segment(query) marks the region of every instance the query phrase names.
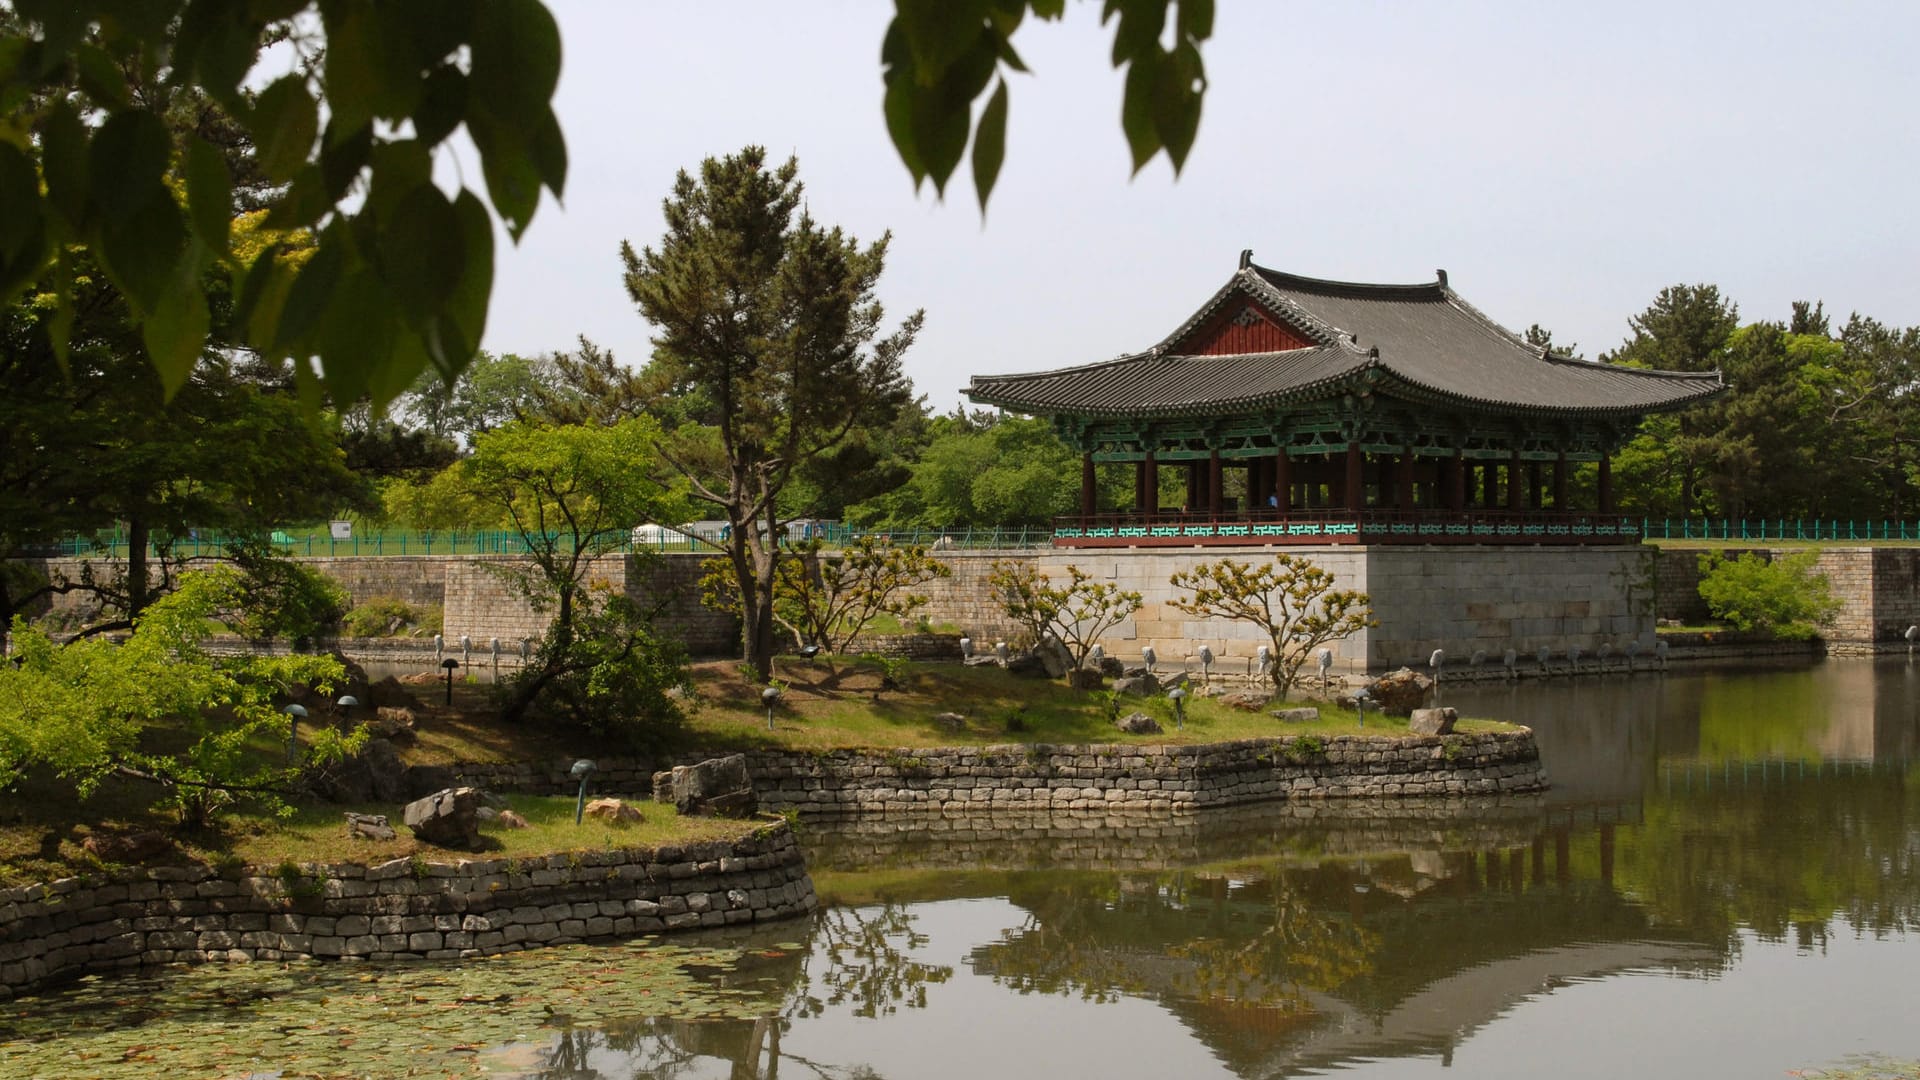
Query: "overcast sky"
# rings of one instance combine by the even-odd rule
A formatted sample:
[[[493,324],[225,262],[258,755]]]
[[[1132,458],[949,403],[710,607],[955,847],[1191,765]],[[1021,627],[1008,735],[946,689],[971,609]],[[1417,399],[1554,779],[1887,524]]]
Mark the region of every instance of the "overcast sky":
[[[619,242],[657,243],[661,202],[678,170],[755,143],[798,158],[812,214],[865,240],[894,234],[881,294],[893,319],[924,307],[928,320],[906,370],[937,411],[952,409],[972,373],[1037,370],[1110,358],[1155,344],[1228,278],[1243,247],[1262,265],[1312,276],[1377,282],[1429,282],[1439,266],[1469,301],[1516,331],[1537,320],[1590,357],[1624,339],[1628,320],[1668,284],[1710,282],[1739,303],[1743,319],[1785,319],[1792,299],[1822,299],[1837,321],[1855,309],[1896,325],[1920,324],[1920,55],[1920,3],[1467,3],[1222,0],[1205,58],[1210,84],[1197,144],[1177,181],[1163,157],[1134,177],[1118,121],[1120,87],[1096,0],[1073,2],[1063,23],[1025,25],[1014,40],[1033,74],[1012,79],[1007,160],[984,222],[963,167],[943,202],[914,188],[885,134],[878,50],[892,5],[882,2],[550,2],[563,28],[564,66],[556,103],[572,159],[564,206],[545,205],[518,249],[503,244],[485,347],[524,355],[568,348],[583,333],[637,367],[650,355],[649,331],[620,286]]]

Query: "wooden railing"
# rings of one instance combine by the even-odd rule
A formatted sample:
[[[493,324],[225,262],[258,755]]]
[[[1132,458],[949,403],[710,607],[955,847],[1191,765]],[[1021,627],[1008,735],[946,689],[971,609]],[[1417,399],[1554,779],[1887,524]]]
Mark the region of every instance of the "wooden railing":
[[[1341,544],[1635,544],[1643,538],[1640,518],[1591,513],[1539,511],[1424,511],[1317,509],[1286,512],[1269,511],[1224,515],[1166,513],[1152,514],[1113,513],[1056,517],[1053,544],[1066,547],[1126,547],[1137,546]]]

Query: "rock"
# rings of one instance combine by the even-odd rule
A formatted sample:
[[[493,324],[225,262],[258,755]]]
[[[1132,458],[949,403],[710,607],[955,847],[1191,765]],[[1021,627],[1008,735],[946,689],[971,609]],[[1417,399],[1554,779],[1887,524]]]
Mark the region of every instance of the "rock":
[[[371,737],[357,756],[315,770],[309,774],[309,785],[319,797],[335,803],[404,802],[411,797],[407,783],[408,771],[392,741]]]
[[[1130,674],[1114,682],[1112,688],[1116,692],[1140,696],[1150,696],[1160,692],[1161,686],[1156,677],[1142,670],[1137,675]]]
[[[1433,686],[1432,678],[1403,667],[1371,681],[1366,687],[1375,707],[1392,716],[1409,716],[1414,709],[1424,706]]]
[[[483,803],[476,812],[476,815],[481,822],[491,822],[498,818],[500,810],[492,806]]]
[[[1317,707],[1296,707],[1274,710],[1269,714],[1275,718],[1287,723],[1305,723],[1319,720],[1319,712]]]
[[[82,845],[87,852],[104,862],[138,864],[174,852],[173,842],[164,834],[155,830],[141,830],[128,833],[101,832],[89,836]]]
[[[952,732],[958,732],[964,730],[966,725],[966,717],[961,714],[950,712],[944,712],[933,716],[933,723],[943,731]]]
[[[617,798],[601,798],[590,801],[584,809],[584,815],[606,820],[610,824],[621,825],[643,821],[642,813],[636,808]]]
[[[421,703],[414,693],[394,677],[390,676],[369,684],[366,697],[363,703],[375,708],[393,707],[410,709],[419,707]]]
[[[1046,642],[1035,649],[1034,653],[1040,660],[1048,678],[1064,678],[1072,665],[1072,659],[1065,646],[1057,642]]]
[[[370,815],[348,812],[345,815],[347,834],[351,837],[385,841],[394,839],[396,834],[386,815]]]
[[[672,800],[678,812],[684,815],[745,816],[752,813],[757,805],[747,771],[744,755],[735,754],[724,757],[711,759],[689,766],[676,766],[671,772]]]
[[[376,711],[375,718],[366,724],[373,737],[385,739],[399,745],[411,745],[417,741],[416,725],[417,719],[412,709],[405,706],[381,706]]]
[[[964,665],[969,667],[982,666],[999,666],[999,660],[989,652],[988,654],[978,654],[964,660]]]
[[[652,798],[654,802],[668,804],[674,803],[673,771],[669,770],[653,772],[651,779],[652,789]]]
[[[451,767],[443,765],[413,765],[405,769],[405,798],[416,799],[431,793],[454,787],[459,781]]]
[[[1056,677],[1049,671],[1047,663],[1037,654],[1032,652],[1023,652],[1010,657],[1006,666],[1008,673],[1017,677],[1030,678],[1047,678]]]
[[[1104,680],[1102,672],[1094,668],[1079,668],[1068,673],[1068,684],[1075,689],[1090,691],[1103,689],[1104,685]]]
[[[1456,710],[1449,707],[1415,709],[1411,712],[1409,730],[1412,735],[1435,736],[1452,734],[1457,718]]]
[[[529,827],[529,822],[515,811],[509,809],[500,811],[496,820],[497,825],[506,829],[524,829]]]
[[[1115,725],[1120,731],[1131,734],[1157,734],[1163,730],[1154,718],[1143,712],[1134,712],[1115,721]]]
[[[449,848],[477,850],[481,842],[477,812],[482,803],[482,791],[471,786],[445,789],[407,804],[403,813],[403,821],[422,842]]]
[[[1243,689],[1223,692],[1216,699],[1223,705],[1244,711],[1257,712],[1265,709],[1272,699],[1271,693],[1263,690],[1251,689]]]
[[[1102,656],[1095,666],[1105,678],[1120,678],[1126,674],[1125,666],[1118,658],[1110,656]]]

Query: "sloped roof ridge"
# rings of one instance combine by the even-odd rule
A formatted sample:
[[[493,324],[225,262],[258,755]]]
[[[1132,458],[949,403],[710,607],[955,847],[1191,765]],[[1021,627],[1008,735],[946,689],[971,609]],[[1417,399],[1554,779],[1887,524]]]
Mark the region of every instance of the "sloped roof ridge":
[[[1544,350],[1528,342],[1521,336],[1487,315],[1445,284],[1436,282],[1436,286],[1447,302],[1519,347],[1537,355],[1542,362],[1571,366],[1588,370],[1628,370],[1636,373],[1666,377],[1676,377],[1681,381],[1709,381],[1718,384],[1723,381],[1720,372],[1683,372],[1644,368],[1633,368],[1601,361],[1586,361],[1567,354]]]
[[[1398,294],[1400,298],[1415,298],[1438,299],[1450,290],[1439,281],[1416,283],[1377,283],[1344,281],[1311,277],[1251,264],[1247,268],[1276,289],[1295,288],[1305,292],[1326,292],[1384,296],[1390,294]]]

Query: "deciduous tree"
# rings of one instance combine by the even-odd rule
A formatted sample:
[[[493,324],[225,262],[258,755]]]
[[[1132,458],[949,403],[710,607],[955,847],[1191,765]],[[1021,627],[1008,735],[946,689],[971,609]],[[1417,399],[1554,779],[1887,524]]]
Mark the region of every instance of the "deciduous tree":
[[[1285,695],[1296,683],[1300,669],[1314,649],[1379,624],[1373,620],[1368,595],[1356,590],[1335,590],[1335,575],[1304,557],[1280,552],[1268,563],[1257,565],[1226,558],[1173,574],[1169,581],[1175,588],[1188,590],[1190,595],[1172,600],[1173,608],[1204,618],[1222,618],[1251,625],[1265,635],[1274,658],[1269,673],[1278,692]]]
[[[1055,639],[1069,650],[1074,672],[1084,667],[1091,650],[1103,634],[1120,624],[1142,606],[1143,598],[1137,591],[1123,590],[1113,583],[1096,580],[1076,565],[1067,565],[1068,582],[1059,584],[1028,562],[995,561],[988,578],[988,588],[994,601],[1008,617],[1025,628],[1028,643],[1038,646]]]

